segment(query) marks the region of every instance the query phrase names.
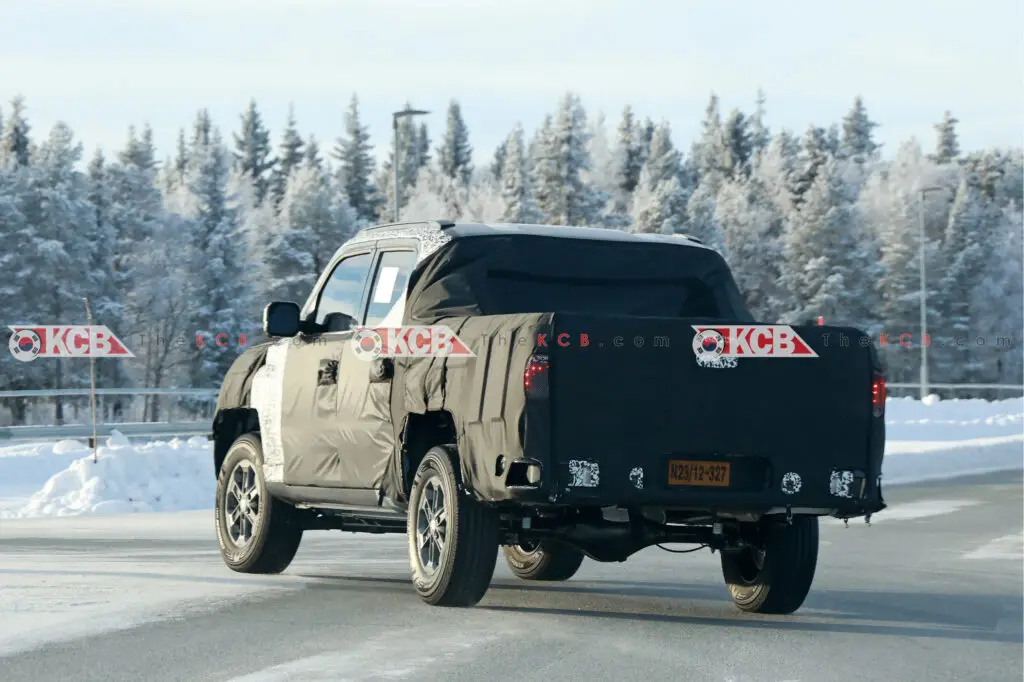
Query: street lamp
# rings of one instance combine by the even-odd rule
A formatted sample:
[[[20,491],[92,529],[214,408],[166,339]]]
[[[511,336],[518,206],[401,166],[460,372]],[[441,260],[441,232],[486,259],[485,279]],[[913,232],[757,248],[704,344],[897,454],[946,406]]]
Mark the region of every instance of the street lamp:
[[[394,151],[394,157],[393,161],[394,169],[394,221],[398,223],[400,215],[400,179],[399,168],[400,162],[399,133],[399,127],[398,122],[400,118],[429,114],[429,111],[413,109],[407,106],[406,109],[399,111],[393,113]]]
[[[920,384],[921,399],[924,400],[928,394],[928,369],[927,350],[928,344],[926,343],[927,331],[926,311],[927,307],[925,256],[925,224],[924,205],[925,195],[929,192],[946,190],[946,188],[938,186],[919,188],[920,199],[919,204],[919,231],[920,283],[920,307],[921,349]]]

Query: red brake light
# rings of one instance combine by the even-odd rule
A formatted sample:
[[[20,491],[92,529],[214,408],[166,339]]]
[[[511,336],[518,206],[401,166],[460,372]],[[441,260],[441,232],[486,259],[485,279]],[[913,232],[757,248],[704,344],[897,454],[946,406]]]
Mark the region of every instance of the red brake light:
[[[885,410],[885,404],[887,395],[886,382],[884,375],[876,372],[873,376],[872,387],[872,403],[874,416],[879,417],[883,415]]]
[[[548,389],[548,381],[549,359],[547,355],[532,355],[527,363],[524,373],[523,384],[525,393],[530,397],[547,397]]]

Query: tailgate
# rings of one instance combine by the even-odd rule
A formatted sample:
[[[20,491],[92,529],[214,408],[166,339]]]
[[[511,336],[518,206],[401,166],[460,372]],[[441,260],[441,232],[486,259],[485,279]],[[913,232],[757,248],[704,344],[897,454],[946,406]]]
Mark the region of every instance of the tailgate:
[[[693,327],[713,324],[699,320],[571,315],[555,315],[550,354],[552,453],[558,468],[571,481],[582,460],[599,464],[601,489],[633,493],[654,490],[673,495],[683,491],[699,494],[769,494],[773,499],[811,504],[828,501],[833,469],[862,471],[871,483],[879,473],[882,447],[873,428],[872,406],[873,351],[852,328],[799,326],[793,328],[819,357],[739,357],[733,367],[705,367],[696,362]],[[796,490],[786,490],[782,478],[792,471],[801,481]],[[705,463],[680,468],[680,460]],[[730,464],[728,476],[723,476],[722,462]],[[637,487],[637,467],[644,483]],[[677,480],[668,480],[672,470]]]

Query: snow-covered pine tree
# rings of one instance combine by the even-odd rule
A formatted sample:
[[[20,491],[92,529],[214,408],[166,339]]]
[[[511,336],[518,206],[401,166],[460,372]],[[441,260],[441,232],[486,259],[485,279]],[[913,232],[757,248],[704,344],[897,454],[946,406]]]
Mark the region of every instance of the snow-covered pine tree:
[[[791,191],[793,204],[798,208],[802,205],[804,195],[814,183],[820,168],[831,158],[828,150],[827,133],[825,129],[813,125],[809,125],[800,143],[800,152],[796,160],[794,172],[791,176]]]
[[[721,229],[731,268],[738,286],[755,318],[760,321],[773,322],[778,320],[786,298],[779,285],[779,263],[781,256],[779,236],[785,219],[773,200],[772,192],[756,171],[749,179],[741,178],[723,185],[716,200],[715,217]]]
[[[468,185],[473,170],[472,161],[472,148],[470,144],[468,127],[463,119],[460,105],[457,100],[452,99],[449,104],[447,116],[447,127],[437,152],[440,170],[446,177],[460,179],[463,183]]]
[[[103,306],[105,302],[100,300],[106,283],[102,274],[94,271],[97,261],[97,250],[103,246],[97,241],[95,212],[88,199],[89,187],[83,174],[75,168],[82,158],[82,147],[66,124],[57,122],[40,148],[31,168],[31,190],[26,215],[33,232],[26,249],[20,256],[33,273],[22,289],[26,300],[32,302],[32,312],[37,319],[58,321],[63,324],[86,323],[82,296],[94,298],[93,305]],[[89,364],[57,357],[45,366],[41,386],[61,389],[88,385]],[[63,402],[57,398],[55,413],[56,424],[64,423]]]
[[[0,297],[4,302],[0,319],[3,331],[0,335],[0,341],[6,344],[10,333],[6,325],[21,324],[38,324],[40,321],[34,308],[35,298],[39,292],[32,289],[35,274],[32,262],[26,259],[26,254],[33,252],[37,234],[34,224],[30,221],[31,203],[31,187],[30,168],[18,165],[12,158],[0,163],[0,240],[5,246],[0,252]],[[45,366],[38,362],[27,363],[19,361],[11,353],[0,353],[0,389],[7,390],[31,389],[43,385]],[[16,424],[24,424],[29,401],[14,398],[9,403]]]
[[[262,203],[270,187],[271,174],[278,161],[271,156],[270,133],[264,124],[255,99],[251,99],[246,111],[240,116],[241,124],[240,132],[234,134],[234,167],[251,178],[255,190],[258,203]]]
[[[373,221],[377,214],[378,205],[384,201],[377,196],[373,181],[375,166],[368,128],[360,123],[358,101],[357,95],[353,94],[345,119],[346,134],[337,140],[331,156],[340,162],[339,172],[342,183],[345,200],[355,210],[358,217],[365,221]]]
[[[944,113],[942,121],[934,125],[937,134],[936,149],[934,154],[928,157],[934,162],[940,164],[947,164],[956,160],[960,155],[960,148],[955,125],[959,122],[947,109]]]
[[[562,99],[557,116],[549,130],[544,130],[538,140],[535,164],[535,195],[540,209],[553,224],[582,226],[597,223],[602,202],[596,192],[584,182],[582,173],[591,169],[591,160],[587,150],[589,138],[586,126],[586,115],[577,95],[568,92]]]
[[[685,224],[687,199],[677,174],[671,174],[657,183],[654,179],[652,166],[645,163],[632,199],[630,231],[636,233],[673,234],[683,233]]]
[[[749,176],[750,170],[750,161],[753,151],[753,142],[751,138],[749,119],[738,109],[733,109],[727,118],[722,132],[724,140],[725,157],[721,165],[724,172],[728,178]]]
[[[241,333],[251,337],[258,329],[257,303],[253,295],[254,287],[245,261],[247,242],[236,210],[229,206],[227,192],[230,162],[219,132],[211,127],[207,145],[195,149],[188,171],[188,188],[194,202],[193,233],[190,240],[191,252],[187,266],[190,298],[189,313],[196,335],[212,341],[220,333],[236,340]],[[192,386],[218,386],[240,349],[237,343],[224,346],[208,343],[196,350],[189,364],[189,379]]]
[[[670,124],[664,121],[655,127],[643,167],[647,172],[648,189],[655,190],[661,183],[679,175],[681,167],[681,155],[674,145],[672,140]]]
[[[208,109],[202,108],[197,112],[196,117],[193,123],[192,135],[188,153],[191,156],[203,153],[210,145],[212,140],[213,126],[211,118]]]
[[[130,326],[125,318],[126,309],[124,291],[117,280],[116,262],[117,236],[111,219],[112,197],[105,159],[101,151],[97,150],[87,167],[86,178],[87,198],[93,210],[93,218],[88,224],[89,233],[87,237],[94,246],[92,262],[89,271],[90,304],[96,324],[104,324],[129,345],[134,345],[135,339],[129,336]],[[130,380],[125,360],[118,358],[110,358],[96,365],[96,384],[101,387],[121,387],[129,384]],[[138,140],[131,129],[130,145],[121,154],[152,166],[152,155],[147,156],[147,140]],[[112,416],[121,416],[125,403],[120,395],[104,402],[104,407],[112,411]],[[107,419],[108,415],[100,415],[100,419]]]
[[[189,152],[184,129],[179,129],[176,144],[176,152],[173,163],[173,172],[169,172],[173,180],[167,183],[170,189],[183,186],[188,165],[189,159]]]
[[[622,207],[627,206],[638,182],[645,155],[638,125],[631,107],[627,105],[624,109],[617,131],[615,154],[616,172],[616,179],[619,192],[618,199]]]
[[[305,165],[323,171],[323,161],[320,155],[319,144],[315,136],[311,134],[306,142],[304,152],[301,160]]]
[[[837,156],[857,161],[861,163],[873,159],[880,147],[874,140],[874,130],[879,125],[869,118],[863,99],[859,94],[855,99],[852,108],[843,119],[841,137]]]
[[[701,134],[692,146],[691,154],[698,172],[701,183],[706,183],[706,179],[713,175],[725,176],[724,165],[727,161],[728,152],[725,142],[725,136],[721,120],[718,97],[713,92],[705,109],[705,116],[701,126]]]
[[[501,142],[496,148],[493,157],[490,169],[491,174],[496,181],[500,182],[502,177],[507,155],[507,139]]]
[[[960,184],[950,215],[943,246],[943,260],[946,265],[941,281],[942,299],[945,304],[944,319],[948,333],[962,340],[962,345],[954,344],[947,365],[951,381],[965,383],[983,381],[987,349],[978,349],[975,342],[980,330],[977,294],[992,264],[988,250],[993,246],[991,232],[998,220],[981,194],[967,176]]]
[[[419,175],[419,171],[423,169],[429,162],[431,158],[430,153],[430,139],[426,123],[421,123],[417,130],[417,151],[416,158],[418,159],[419,167],[417,170],[417,178]]]
[[[500,220],[509,223],[533,223],[538,221],[539,215],[532,194],[529,175],[526,165],[525,137],[522,125],[518,122],[503,144],[506,151],[501,180],[501,196],[503,208]]]
[[[279,206],[284,194],[288,180],[292,172],[302,161],[304,144],[298,129],[295,113],[294,104],[289,104],[288,116],[280,144],[277,161],[271,173],[270,190],[275,206]]]
[[[280,210],[280,227],[264,249],[264,267],[266,275],[265,300],[282,300],[302,303],[309,295],[316,280],[337,248],[355,232],[356,224],[354,213],[346,204],[334,203],[334,194],[321,170],[304,162],[291,176]]]
[[[11,101],[11,113],[7,116],[0,144],[0,162],[5,161],[28,167],[30,161],[31,140],[30,135],[31,129],[26,117],[24,98],[18,94]]]
[[[780,284],[785,287],[794,306],[784,313],[784,319],[791,323],[799,323],[823,315],[828,319],[857,325],[858,320],[850,320],[851,311],[857,310],[868,293],[868,284],[858,271],[861,263],[857,257],[856,224],[852,209],[845,201],[845,191],[836,161],[830,157],[819,167],[813,182],[804,195],[800,212],[787,223],[782,238],[782,265]]]
[[[757,158],[768,146],[771,140],[771,133],[764,120],[766,113],[765,109],[766,97],[762,89],[758,89],[756,99],[756,107],[754,113],[750,118],[749,124],[750,142],[751,151],[755,164]]]

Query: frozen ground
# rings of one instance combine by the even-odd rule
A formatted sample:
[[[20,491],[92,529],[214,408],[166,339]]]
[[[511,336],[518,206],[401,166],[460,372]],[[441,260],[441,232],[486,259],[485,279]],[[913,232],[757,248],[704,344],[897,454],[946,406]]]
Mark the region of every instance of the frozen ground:
[[[376,679],[507,679],[509,659],[539,678],[572,680],[679,679],[758,682],[843,680],[860,668],[868,651],[876,678],[908,680],[1006,680],[1021,671],[1021,567],[1024,560],[1021,483],[1024,401],[954,401],[925,405],[913,400],[890,400],[885,480],[890,484],[997,471],[978,477],[904,485],[886,491],[891,507],[867,525],[824,522],[818,576],[805,608],[791,618],[742,616],[727,600],[716,558],[705,551],[680,557],[651,547],[622,565],[586,561],[578,576],[565,583],[539,585],[514,580],[500,557],[492,589],[476,610],[430,609],[417,601],[409,584],[405,537],[308,533],[294,564],[281,576],[251,576],[229,572],[218,558],[210,508],[214,489],[210,444],[202,438],[133,444],[115,435],[99,449],[97,463],[82,443],[18,445],[0,449],[0,680],[65,680],[70,669],[82,680],[228,680],[256,682]],[[548,633],[543,651],[535,646],[537,631]]]
[[[212,504],[215,481],[212,469],[211,444],[204,437],[164,442],[131,443],[118,433],[99,448],[97,463],[92,461],[91,451],[82,443],[64,440],[55,444],[16,445],[0,449],[0,518],[8,518],[208,509]],[[883,474],[885,483],[890,485],[970,474],[1022,469],[1024,461],[1024,398],[992,402],[980,400],[955,400],[924,404],[913,398],[890,399],[887,406],[887,448]]]
[[[219,560],[210,511],[0,520],[0,678],[5,682],[125,681],[338,682],[344,680],[497,680],[530,678],[576,682],[683,680],[698,682],[846,682],[869,670],[871,679],[931,682],[965,682],[1019,679],[1022,666],[1021,591],[1024,539],[1021,530],[1021,472],[896,487],[889,492],[890,515],[876,524],[824,525],[815,583],[803,609],[789,617],[743,615],[729,602],[716,556],[704,551],[680,556],[649,547],[620,565],[586,561],[573,579],[560,583],[528,583],[514,578],[500,557],[490,591],[475,609],[437,609],[422,604],[412,593],[405,536],[372,536],[333,532],[307,533],[294,563],[279,577],[232,574]]]

